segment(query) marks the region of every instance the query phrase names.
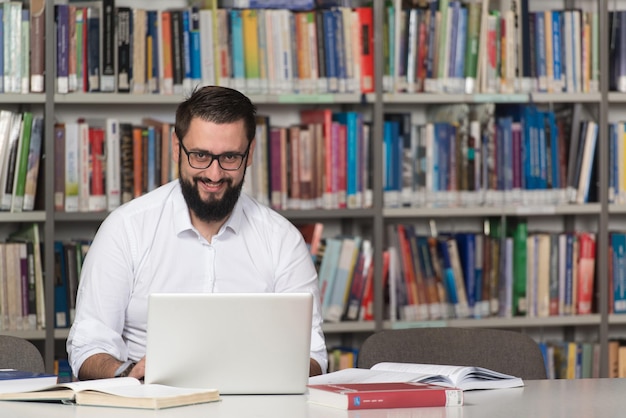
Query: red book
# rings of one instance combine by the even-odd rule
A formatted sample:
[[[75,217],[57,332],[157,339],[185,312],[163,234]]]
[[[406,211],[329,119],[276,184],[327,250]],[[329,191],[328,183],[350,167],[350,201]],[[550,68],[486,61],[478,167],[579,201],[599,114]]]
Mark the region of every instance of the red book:
[[[429,384],[405,382],[388,382],[386,383],[365,383],[308,385],[310,402],[322,405],[349,410],[426,407],[445,406],[463,406],[463,393],[461,389],[455,388],[447,388]]]
[[[372,7],[359,7],[354,9],[359,17],[360,27],[363,41],[361,46],[362,50],[360,55],[361,63],[361,93],[369,93],[374,91],[374,47],[373,24],[373,11]]]
[[[593,298],[593,294],[595,278],[595,265],[596,249],[595,234],[585,232],[579,234],[579,243],[580,253],[578,263],[578,281],[577,314],[588,314],[592,313]]]

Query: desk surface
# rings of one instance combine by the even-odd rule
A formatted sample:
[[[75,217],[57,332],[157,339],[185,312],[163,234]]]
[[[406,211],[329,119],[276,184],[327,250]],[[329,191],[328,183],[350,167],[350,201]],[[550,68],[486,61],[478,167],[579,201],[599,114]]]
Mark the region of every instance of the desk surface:
[[[183,416],[187,418],[237,418],[241,417],[296,418],[378,418],[382,417],[405,418],[455,418],[498,417],[514,418],[539,417],[624,417],[626,413],[623,399],[626,393],[626,379],[583,379],[579,380],[553,380],[527,381],[524,388],[476,391],[465,392],[465,405],[461,407],[347,411],[310,404],[305,395],[241,396],[223,396],[220,402],[154,411],[150,410],[119,409],[42,403],[14,402],[0,402],[0,416],[16,418],[71,418],[124,418],[128,417],[177,418]]]

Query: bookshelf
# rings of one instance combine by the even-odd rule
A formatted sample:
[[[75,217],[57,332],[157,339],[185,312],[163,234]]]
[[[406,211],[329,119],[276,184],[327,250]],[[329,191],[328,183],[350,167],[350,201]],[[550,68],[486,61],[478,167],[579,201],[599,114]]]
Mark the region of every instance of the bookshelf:
[[[607,191],[608,175],[605,170],[599,170],[598,202],[581,205],[540,205],[456,208],[389,208],[384,206],[382,174],[384,170],[382,158],[373,158],[373,206],[367,209],[315,210],[282,210],[282,214],[294,222],[318,221],[334,223],[342,229],[366,229],[372,240],[375,260],[382,260],[386,245],[386,225],[403,222],[426,223],[432,219],[441,222],[478,222],[487,217],[516,218],[521,217],[547,222],[554,220],[569,226],[580,220],[591,223],[597,234],[597,261],[606,260],[608,252],[608,232],[611,221],[625,216],[625,206],[609,204]],[[372,149],[382,153],[383,123],[385,113],[408,108],[419,112],[430,105],[460,103],[470,104],[491,103],[503,104],[512,103],[558,104],[581,103],[593,107],[597,112],[599,131],[597,150],[600,168],[608,165],[608,145],[603,139],[608,137],[609,106],[625,106],[626,93],[609,92],[607,65],[601,65],[600,88],[598,93],[441,94],[425,93],[389,93],[382,90],[384,61],[375,58],[376,90],[371,94],[254,94],[249,97],[259,108],[259,113],[294,113],[303,108],[363,109],[368,112],[372,127]],[[601,344],[603,374],[607,372],[607,341],[626,325],[623,315],[609,314],[607,297],[599,297],[597,312],[591,315],[538,318],[516,317],[510,318],[458,319],[423,321],[387,321],[385,313],[382,263],[375,263],[374,306],[375,321],[327,323],[323,326],[328,337],[358,341],[364,336],[382,329],[433,326],[489,327],[516,329],[541,338],[546,334],[555,334],[571,338],[579,332],[594,335]],[[128,111],[140,114],[139,109],[171,117],[182,95],[141,95],[110,93],[86,93],[56,94],[54,71],[45,71],[46,94],[0,94],[0,106],[25,106],[38,109],[45,115],[45,148],[47,157],[52,156],[55,118],[104,112],[114,114]],[[54,158],[45,158],[42,162],[43,187],[39,189],[41,203],[36,211],[16,214],[0,212],[0,223],[8,225],[36,222],[41,225],[44,238],[44,272],[54,271],[53,241],[60,236],[70,236],[76,228],[93,232],[106,216],[104,212],[54,212]],[[46,286],[46,314],[48,326],[45,331],[26,331],[13,333],[42,343],[47,368],[51,369],[55,357],[66,355],[59,343],[67,337],[68,330],[53,328],[54,306],[53,286]],[[374,1],[374,49],[379,59],[383,46],[382,32],[384,13],[384,2]],[[609,295],[607,262],[596,262],[596,277],[599,295]],[[46,51],[54,51],[54,8],[46,6]],[[608,63],[608,32],[600,31],[600,62]],[[609,0],[596,0],[600,15],[600,27],[607,27]],[[47,69],[55,69],[55,55],[47,52],[45,65]],[[160,2],[155,8],[171,8],[168,2]],[[45,283],[52,284],[52,275],[47,274]],[[556,2],[562,7],[573,2]]]

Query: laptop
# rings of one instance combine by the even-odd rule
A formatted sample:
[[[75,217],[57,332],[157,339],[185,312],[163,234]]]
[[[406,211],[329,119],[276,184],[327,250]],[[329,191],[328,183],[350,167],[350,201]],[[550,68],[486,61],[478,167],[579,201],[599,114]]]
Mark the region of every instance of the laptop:
[[[184,387],[215,388],[222,394],[300,394],[305,392],[308,384],[313,296],[309,293],[229,293],[197,294],[163,293],[150,295],[148,309],[145,382]]]

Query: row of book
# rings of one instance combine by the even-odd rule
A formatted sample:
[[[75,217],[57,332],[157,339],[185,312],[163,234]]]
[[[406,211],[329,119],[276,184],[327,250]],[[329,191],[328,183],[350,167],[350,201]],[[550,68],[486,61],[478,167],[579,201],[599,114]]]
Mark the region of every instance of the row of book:
[[[316,209],[366,208],[372,206],[372,172],[371,133],[370,124],[364,121],[363,113],[353,111],[335,112],[329,109],[311,109],[300,111],[300,123],[287,126],[271,126],[269,118],[260,118],[257,130],[255,154],[247,189],[253,196],[277,210],[292,209]]]
[[[386,91],[394,92],[477,93],[554,92],[599,92],[599,22],[597,10],[574,9],[529,11],[528,0],[494,2],[487,0],[466,3],[458,0],[440,0],[427,2],[421,7],[415,7],[412,1],[396,0],[386,7],[384,36],[387,47],[383,52],[386,58],[383,84]]]
[[[549,341],[551,342],[538,342],[543,354],[548,379],[567,379],[600,378],[600,344],[596,342]],[[617,375],[617,371],[610,364],[609,377],[623,377]]]
[[[247,171],[244,190],[262,203],[278,210],[323,208],[328,209],[372,207],[372,194],[370,128],[360,112],[333,112],[329,109],[301,110],[301,123],[285,127],[271,126],[269,116],[257,116],[256,143],[252,166]],[[146,118],[139,124],[126,123],[114,118],[59,122],[55,124],[55,210],[60,211],[108,211],[178,177],[177,164],[172,161],[172,123]]]
[[[232,87],[250,94],[318,93],[365,93],[373,91],[373,16],[371,7],[336,7],[316,10],[200,8],[196,7],[159,10],[134,7],[115,7],[114,0],[102,0],[98,2],[79,2],[55,5],[57,44],[56,92],[60,93],[83,92],[115,92],[181,94],[199,85],[219,85]]]
[[[29,2],[13,1],[5,1],[0,7],[0,93],[44,93],[44,60],[45,8],[46,0],[30,0]]]
[[[515,316],[540,317],[591,314],[595,308],[595,234],[587,232],[528,233],[526,221],[519,221],[506,232],[498,220],[485,221],[485,233],[463,232],[425,236],[417,232],[413,226],[401,224],[388,226],[389,252],[389,268],[387,274],[390,320],[418,321],[452,318],[510,317]]]
[[[546,204],[585,203],[594,200],[597,194],[592,182],[596,172],[598,126],[579,104],[543,109],[531,104],[504,105],[484,104],[470,104],[430,106],[426,123],[414,123],[410,112],[385,113],[383,134],[384,156],[384,203],[386,207],[432,207],[519,204]]]
[[[24,226],[9,235],[5,242],[0,243],[0,331],[39,330],[45,328],[45,312],[44,289],[41,247],[41,240],[38,224]]]
[[[370,240],[357,236],[345,236],[323,237],[323,223],[317,223],[296,225],[302,234],[309,248],[318,274],[322,313],[324,321],[329,322],[352,321],[366,321],[373,320],[373,275],[374,271],[373,248]]]
[[[122,204],[176,178],[178,167],[172,160],[172,144],[171,137],[173,126],[169,123],[145,117],[140,125],[122,122],[114,118],[88,120],[80,119],[75,122],[59,122],[55,124],[55,210],[68,212],[85,211],[110,211]]]
[[[39,170],[42,151],[43,127],[43,118],[28,111],[22,112],[14,112],[7,110],[0,110],[0,210],[13,212],[32,211],[35,207]]]

